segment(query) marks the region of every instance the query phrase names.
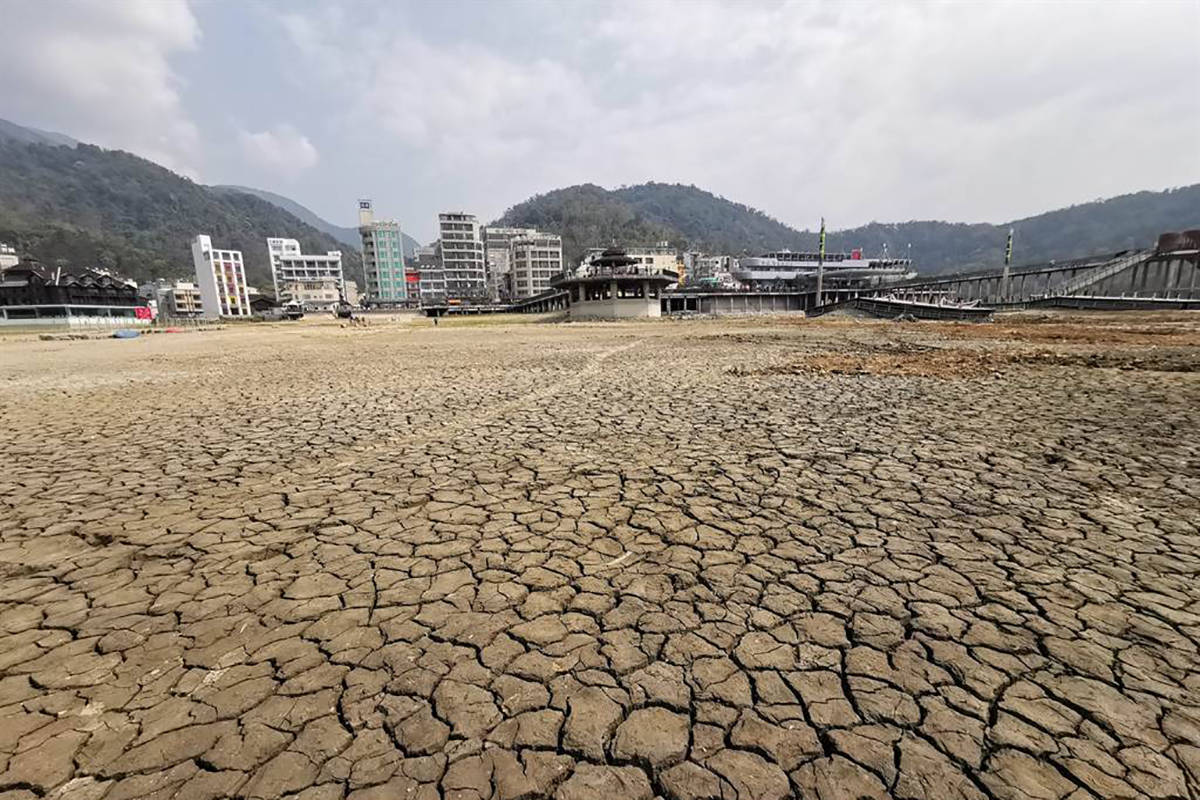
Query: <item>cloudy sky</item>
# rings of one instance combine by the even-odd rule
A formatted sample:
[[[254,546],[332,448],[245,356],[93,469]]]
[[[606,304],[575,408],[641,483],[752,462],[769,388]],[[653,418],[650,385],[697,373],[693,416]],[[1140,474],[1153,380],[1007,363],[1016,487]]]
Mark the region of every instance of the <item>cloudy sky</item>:
[[[1021,3],[851,2],[471,2],[156,0],[0,0],[6,30],[4,67],[0,69],[0,117],[143,155],[202,182],[252,185],[290,196],[337,224],[353,224],[356,198],[367,197],[421,240],[433,238],[437,210],[465,209],[489,220],[532,194],[585,181],[612,187],[650,180],[689,183],[759,208],[796,227],[812,227],[823,214],[836,229],[876,220],[938,219],[999,222],[1089,199],[1200,182],[1200,0]]]

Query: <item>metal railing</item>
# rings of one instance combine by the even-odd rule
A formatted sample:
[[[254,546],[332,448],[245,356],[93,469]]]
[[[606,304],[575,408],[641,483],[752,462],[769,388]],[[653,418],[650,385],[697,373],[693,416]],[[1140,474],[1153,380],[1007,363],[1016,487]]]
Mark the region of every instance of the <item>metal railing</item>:
[[[678,273],[670,270],[654,269],[641,264],[617,267],[599,267],[589,266],[573,272],[561,274],[551,279],[551,285],[574,279],[613,278],[615,279],[633,277],[665,278],[673,281],[678,280]]]
[[[1152,251],[1139,251],[1115,260],[1105,265],[1101,265],[1076,279],[1063,284],[1055,293],[1061,295],[1070,295],[1147,260],[1153,256]]]

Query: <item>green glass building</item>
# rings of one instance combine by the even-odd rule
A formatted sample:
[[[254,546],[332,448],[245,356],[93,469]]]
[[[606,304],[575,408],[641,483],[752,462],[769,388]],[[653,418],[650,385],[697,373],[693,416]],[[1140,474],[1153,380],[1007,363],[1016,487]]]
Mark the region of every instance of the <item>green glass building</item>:
[[[367,294],[366,303],[387,305],[415,305],[419,298],[417,276],[415,272],[406,273],[404,261],[402,232],[399,222],[388,220],[375,220],[370,200],[359,200],[359,230],[362,242],[363,268]]]

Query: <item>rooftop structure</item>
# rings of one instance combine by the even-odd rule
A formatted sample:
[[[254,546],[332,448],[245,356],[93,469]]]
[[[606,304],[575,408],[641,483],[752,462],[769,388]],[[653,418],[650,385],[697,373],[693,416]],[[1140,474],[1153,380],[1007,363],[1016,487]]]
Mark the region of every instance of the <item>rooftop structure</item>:
[[[677,270],[678,252],[666,242],[660,242],[653,246],[632,246],[622,248],[623,252],[637,264],[648,267],[654,272],[673,271]],[[593,247],[588,250],[583,260],[584,267],[606,252],[607,248]]]
[[[197,235],[192,244],[193,259],[197,282],[201,291],[204,317],[210,319],[222,317],[249,317],[252,313],[250,305],[241,251],[214,249],[209,235]]]
[[[335,306],[344,295],[345,288],[340,251],[328,251],[323,255],[302,253],[298,240],[281,238],[268,238],[267,243],[276,298],[281,302],[297,302],[309,309],[327,309]]]
[[[620,248],[610,248],[595,256],[572,275],[564,276],[554,282],[554,287],[566,290],[568,298],[568,316],[573,319],[611,319],[661,316],[661,295],[664,289],[678,279],[678,274],[670,270],[658,270],[654,264],[640,263]]]

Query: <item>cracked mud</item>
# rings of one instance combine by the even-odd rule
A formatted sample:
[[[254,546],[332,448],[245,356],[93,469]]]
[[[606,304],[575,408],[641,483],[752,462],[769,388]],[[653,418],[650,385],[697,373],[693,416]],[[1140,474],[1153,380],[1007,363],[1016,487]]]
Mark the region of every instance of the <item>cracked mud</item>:
[[[115,342],[1,342],[4,473],[0,488],[0,798],[423,798],[691,799],[870,798],[1200,798],[1200,381],[1196,322],[1143,315],[1136,330],[1104,318],[995,326],[739,321],[608,325],[276,326]]]

